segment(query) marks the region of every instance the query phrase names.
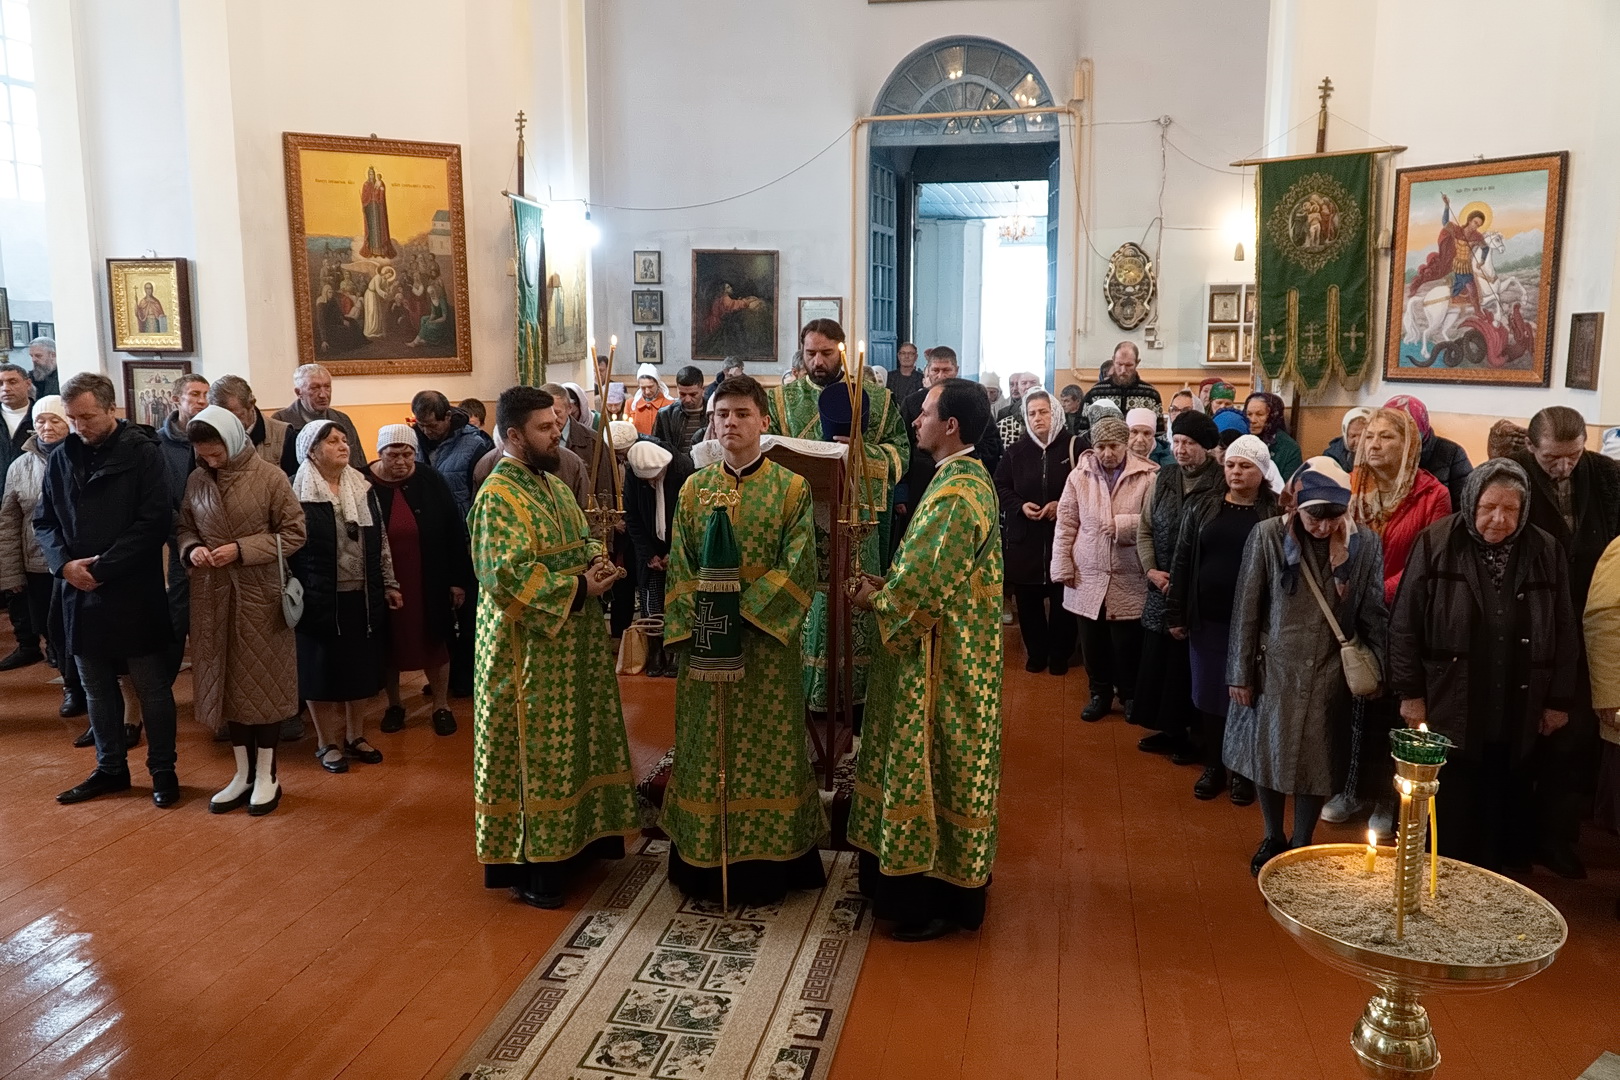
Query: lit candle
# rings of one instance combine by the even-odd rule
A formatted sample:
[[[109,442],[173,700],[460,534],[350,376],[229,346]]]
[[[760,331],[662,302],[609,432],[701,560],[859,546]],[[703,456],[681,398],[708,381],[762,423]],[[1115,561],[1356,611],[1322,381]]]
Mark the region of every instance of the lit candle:
[[[1377,836],[1375,830],[1369,829],[1367,835],[1367,848],[1365,854],[1365,870],[1369,873],[1376,872],[1377,844]]]
[[[862,340],[858,342],[858,361],[864,368],[864,361],[866,350],[866,343]]]
[[[1429,891],[1431,899],[1437,895],[1438,871],[1438,837],[1436,803],[1435,797],[1431,796],[1429,800],[1430,832],[1431,847],[1430,858],[1430,886]]]
[[[595,339],[593,337],[589,339],[589,348],[593,364],[593,369],[597,364],[597,351]]]
[[[617,342],[617,338],[615,334],[610,337],[610,350],[608,362],[610,369],[616,352]]]

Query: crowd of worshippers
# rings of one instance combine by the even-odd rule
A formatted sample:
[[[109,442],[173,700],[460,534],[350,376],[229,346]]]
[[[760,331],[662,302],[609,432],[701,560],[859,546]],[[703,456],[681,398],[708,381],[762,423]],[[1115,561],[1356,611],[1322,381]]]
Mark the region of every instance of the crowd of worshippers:
[[[409,423],[385,424],[368,454],[320,364],[297,368],[290,405],[267,415],[242,377],[181,376],[169,418],[155,430],[119,418],[106,376],[77,374],[55,391],[54,352],[32,372],[0,364],[0,408],[6,423],[0,578],[18,643],[0,671],[46,662],[62,675],[62,717],[89,716],[75,746],[96,749],[95,770],[57,798],[71,804],[132,787],[128,756],[145,738],[154,804],[177,805],[175,678],[190,658],[196,718],[232,747],[236,769],[208,809],[266,815],[280,804],[277,746],[315,734],[315,758],[331,774],[384,761],[366,733],[371,703],[382,694],[381,733],[406,726],[402,673],[424,672],[433,731],[456,732],[450,697],[474,698],[476,848],[487,882],[539,907],[558,907],[586,862],[615,854],[641,828],[615,671],[615,644],[633,625],[648,641],[644,675],[676,679],[676,751],[658,822],[671,839],[670,880],[702,900],[765,903],[819,883],[828,819],[811,769],[803,722],[829,713],[828,520],[815,514],[806,480],[764,457],[765,436],[847,441],[854,419],[837,322],[805,326],[789,376],[767,390],[729,359],[714,380],[683,366],[671,387],[647,364],[616,421],[577,383],[505,391],[491,423],[482,402],[417,393]],[[875,373],[861,404],[866,502],[878,523],[855,550],[853,700],[863,718],[848,829],[866,889],[901,940],[924,940],[981,924],[999,824],[1002,628],[1016,617],[1028,672],[1061,675],[1083,662],[1091,694],[1078,719],[1097,723],[1116,709],[1145,730],[1139,749],[1200,769],[1193,796],[1260,806],[1264,834],[1250,868],[1312,839],[1317,822],[1365,817],[1381,838],[1394,833],[1388,731],[1422,722],[1456,742],[1440,798],[1452,806],[1443,851],[1493,869],[1585,874],[1576,843],[1584,816],[1620,828],[1620,463],[1586,449],[1586,421],[1564,406],[1492,428],[1490,460],[1475,468],[1410,395],[1345,412],[1340,436],[1309,459],[1288,431],[1283,400],[1213,379],[1160,399],[1128,342],[1117,347],[1093,386],[1050,392],[1034,372],[967,382],[952,348],[900,345],[896,370]],[[1354,696],[1341,660],[1347,644],[1373,656],[1377,690]],[[709,653],[738,634],[735,671]]]

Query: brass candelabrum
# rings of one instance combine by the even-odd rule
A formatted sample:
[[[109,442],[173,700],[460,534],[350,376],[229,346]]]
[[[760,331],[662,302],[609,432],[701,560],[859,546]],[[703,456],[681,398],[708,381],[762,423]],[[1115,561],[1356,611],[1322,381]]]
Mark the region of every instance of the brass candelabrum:
[[[621,482],[621,471],[616,452],[611,448],[606,408],[597,409],[596,432],[598,436],[589,482],[594,490],[600,477],[604,447],[610,455],[610,498],[605,498],[595,490],[588,492],[584,514],[593,534],[599,533],[611,550],[610,540],[623,522],[625,515]],[[614,334],[610,339],[610,350],[605,363],[599,358],[594,339],[590,341],[590,352],[599,393],[605,395],[618,339]],[[628,575],[625,566],[615,566],[615,579],[623,579]]]
[[[863,413],[866,380],[865,345],[864,341],[858,343],[856,363],[852,366],[842,342],[839,347],[844,375],[843,381],[850,395],[851,421],[845,464],[845,478],[838,505],[838,522],[843,530],[849,555],[844,587],[850,598],[858,592],[864,579],[859,556],[860,548],[876,528],[877,521],[865,489],[865,419]]]

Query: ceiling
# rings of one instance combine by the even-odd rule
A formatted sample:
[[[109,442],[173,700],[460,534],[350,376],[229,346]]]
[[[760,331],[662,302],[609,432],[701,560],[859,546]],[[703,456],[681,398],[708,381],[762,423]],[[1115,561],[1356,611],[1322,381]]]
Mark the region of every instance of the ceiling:
[[[919,218],[970,220],[1003,218],[1019,214],[1029,218],[1045,217],[1047,210],[1047,183],[1043,181],[1026,181],[1019,184],[1008,182],[957,182],[919,185]]]

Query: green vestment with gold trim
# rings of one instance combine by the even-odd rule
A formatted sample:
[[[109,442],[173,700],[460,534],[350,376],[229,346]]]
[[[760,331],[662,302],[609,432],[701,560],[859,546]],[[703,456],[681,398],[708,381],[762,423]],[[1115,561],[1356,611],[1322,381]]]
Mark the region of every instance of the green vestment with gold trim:
[[[875,574],[883,573],[883,557],[889,546],[892,490],[904,475],[910,458],[909,440],[895,400],[885,389],[869,382],[863,386],[869,402],[865,442],[864,474],[867,505],[879,524],[859,547],[860,570]],[[817,567],[815,596],[804,629],[804,693],[810,709],[819,712],[827,711],[827,581],[830,574],[830,522],[818,512],[815,522]],[[807,440],[823,440],[818,402],[823,388],[806,377],[771,389],[767,397],[771,433]],[[875,634],[870,613],[853,613],[854,702],[864,702]]]
[[[848,827],[850,843],[876,856],[885,875],[924,873],[958,886],[976,888],[987,883],[996,849],[1001,756],[1002,600],[1003,576],[996,489],[977,459],[959,458],[947,462],[934,476],[905,533],[883,588],[872,596],[882,648],[875,659]]]
[[[741,560],[744,679],[735,683],[702,682],[688,677],[682,648],[676,698],[676,744],[673,770],[664,800],[661,824],[686,862],[699,867],[718,867],[721,855],[718,732],[720,698],[725,698],[729,861],[788,861],[814,848],[829,829],[807,754],[801,669],[801,632],[815,585],[813,503],[808,482],[790,470],[765,459],[738,480],[720,462],[699,470],[682,486],[674,519],[665,596],[665,643],[683,644],[708,631],[706,612],[695,610],[701,554],[710,510],[700,499],[708,491],[740,489],[740,502],[729,513]]]
[[[515,460],[502,458],[478,492],[468,517],[472,557],[482,594],[478,605],[474,701],[476,845],[480,863],[561,862],[603,836],[632,836],[639,828],[624,722],[607,630],[600,602],[591,597],[575,612],[578,578],[604,547],[589,537],[587,523],[569,488],[552,474],[536,474]]]

